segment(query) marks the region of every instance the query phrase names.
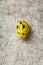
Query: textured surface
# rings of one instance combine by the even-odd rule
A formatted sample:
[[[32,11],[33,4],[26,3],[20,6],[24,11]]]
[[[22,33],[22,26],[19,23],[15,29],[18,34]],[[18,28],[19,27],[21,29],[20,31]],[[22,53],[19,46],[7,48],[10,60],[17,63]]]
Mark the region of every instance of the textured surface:
[[[0,65],[43,65],[43,0],[0,0]],[[31,28],[31,32],[27,40],[23,41],[18,39],[16,35],[15,30],[16,24],[18,20],[26,20],[27,21]]]

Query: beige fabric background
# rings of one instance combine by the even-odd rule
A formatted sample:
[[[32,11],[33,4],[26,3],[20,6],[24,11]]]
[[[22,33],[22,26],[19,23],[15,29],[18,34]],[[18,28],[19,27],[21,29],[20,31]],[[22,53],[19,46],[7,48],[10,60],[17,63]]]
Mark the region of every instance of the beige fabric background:
[[[43,0],[0,0],[0,65],[43,65]],[[31,29],[31,32],[28,38],[24,41],[18,39],[18,37],[17,37],[15,32],[16,24],[18,21],[19,20],[23,20],[28,21],[26,22],[30,25]]]

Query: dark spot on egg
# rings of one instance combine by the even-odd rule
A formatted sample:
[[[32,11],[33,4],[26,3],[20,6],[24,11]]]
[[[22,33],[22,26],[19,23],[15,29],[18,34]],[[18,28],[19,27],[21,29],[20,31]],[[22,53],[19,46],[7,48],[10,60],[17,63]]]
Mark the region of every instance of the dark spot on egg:
[[[19,28],[18,24],[16,28],[18,29]]]
[[[23,33],[22,33],[23,35],[25,34]]]
[[[23,25],[22,27],[24,30],[25,26],[25,25]]]
[[[21,20],[20,23],[21,24],[22,24]]]

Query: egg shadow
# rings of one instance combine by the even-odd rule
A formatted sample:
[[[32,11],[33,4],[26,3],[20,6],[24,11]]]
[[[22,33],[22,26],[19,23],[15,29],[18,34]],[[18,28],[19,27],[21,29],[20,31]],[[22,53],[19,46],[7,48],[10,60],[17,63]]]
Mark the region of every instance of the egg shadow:
[[[29,31],[28,37],[24,40],[27,44],[32,40],[33,34],[32,28],[29,26],[30,30]]]

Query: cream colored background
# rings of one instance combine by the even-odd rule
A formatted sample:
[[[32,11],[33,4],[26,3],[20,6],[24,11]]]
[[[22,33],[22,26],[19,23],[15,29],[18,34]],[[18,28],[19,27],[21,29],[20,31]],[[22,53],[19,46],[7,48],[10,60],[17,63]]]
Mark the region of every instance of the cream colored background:
[[[0,0],[0,65],[43,65],[43,0]],[[19,20],[26,20],[29,25],[30,25],[31,29],[31,33],[28,38],[27,40],[23,41],[18,39],[15,32],[16,24],[18,21]]]

